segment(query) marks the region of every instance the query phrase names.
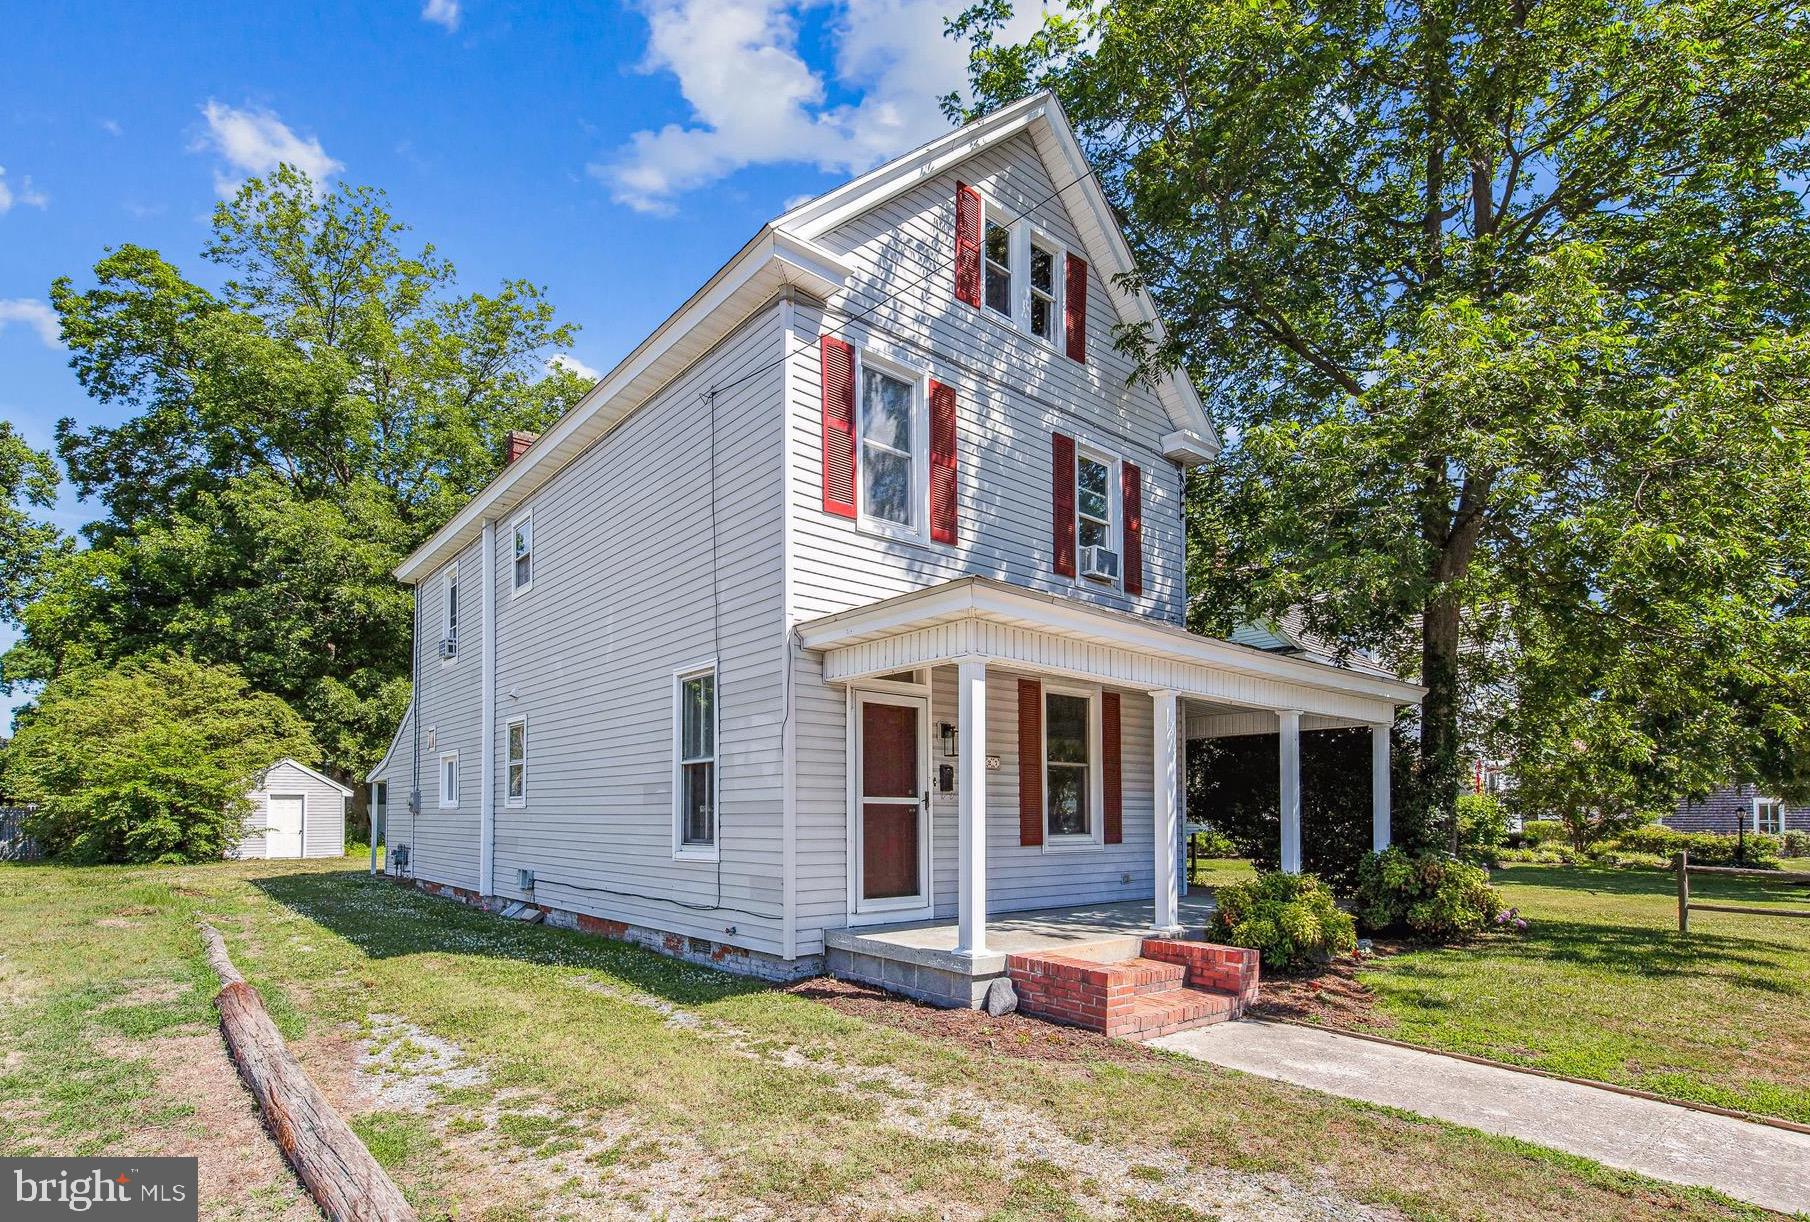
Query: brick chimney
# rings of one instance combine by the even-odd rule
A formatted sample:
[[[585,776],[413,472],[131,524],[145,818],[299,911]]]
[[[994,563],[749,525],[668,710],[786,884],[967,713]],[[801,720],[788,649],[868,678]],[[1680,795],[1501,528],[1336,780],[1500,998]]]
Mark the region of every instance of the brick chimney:
[[[505,466],[511,464],[518,459],[527,451],[537,438],[538,434],[522,430],[512,430],[507,434]]]

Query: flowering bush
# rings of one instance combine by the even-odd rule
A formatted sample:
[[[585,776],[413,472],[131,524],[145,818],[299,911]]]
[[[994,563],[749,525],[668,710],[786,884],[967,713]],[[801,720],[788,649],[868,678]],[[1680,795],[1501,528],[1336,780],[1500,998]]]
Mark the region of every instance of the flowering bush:
[[[1432,853],[1414,857],[1397,847],[1369,854],[1360,864],[1354,901],[1359,922],[1369,931],[1405,930],[1433,941],[1447,942],[1465,939],[1490,926],[1505,908],[1499,892],[1489,884],[1486,870]]]
[[[1335,955],[1352,951],[1357,943],[1352,917],[1337,908],[1331,891],[1314,876],[1267,872],[1252,881],[1221,887],[1216,894],[1217,907],[1208,936],[1225,944],[1259,950],[1264,969],[1290,970],[1329,960]]]

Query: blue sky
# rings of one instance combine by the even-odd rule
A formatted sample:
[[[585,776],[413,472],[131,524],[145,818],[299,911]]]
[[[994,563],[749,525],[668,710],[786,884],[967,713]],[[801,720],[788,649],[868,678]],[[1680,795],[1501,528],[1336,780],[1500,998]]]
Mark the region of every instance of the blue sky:
[[[520,276],[545,285],[563,316],[582,325],[574,356],[591,369],[607,369],[789,200],[818,192],[943,130],[935,99],[962,84],[966,53],[941,35],[943,19],[961,0],[664,0],[536,6],[499,0],[405,0],[307,4],[44,4],[0,0],[0,298],[0,414],[43,448],[61,416],[95,424],[115,417],[86,399],[69,370],[46,304],[52,278],[70,274],[79,284],[106,247],[131,242],[156,248],[203,284],[212,274],[198,257],[212,205],[237,182],[286,158],[321,176],[385,187],[397,214],[454,262],[469,289]],[[91,515],[88,507],[66,494],[55,516],[72,530]]]

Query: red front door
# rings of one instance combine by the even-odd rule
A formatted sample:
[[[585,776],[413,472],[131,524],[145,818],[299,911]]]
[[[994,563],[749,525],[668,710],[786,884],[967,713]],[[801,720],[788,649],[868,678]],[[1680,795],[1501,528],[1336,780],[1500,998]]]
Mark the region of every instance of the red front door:
[[[864,901],[907,901],[924,897],[923,856],[926,812],[921,738],[923,706],[919,700],[863,696],[860,702],[860,895]]]

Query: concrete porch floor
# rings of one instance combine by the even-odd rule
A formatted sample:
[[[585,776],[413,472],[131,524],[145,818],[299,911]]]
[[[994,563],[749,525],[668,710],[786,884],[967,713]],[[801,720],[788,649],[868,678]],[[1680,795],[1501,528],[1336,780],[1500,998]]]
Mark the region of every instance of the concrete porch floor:
[[[1005,975],[1007,954],[1052,950],[1108,959],[1135,956],[1154,919],[1154,900],[1135,900],[988,915],[986,930],[987,953],[971,958],[954,955],[958,926],[953,918],[825,931],[826,963],[831,975],[867,982],[935,1004],[959,1008],[979,1005],[991,980]],[[1211,892],[1203,889],[1181,897],[1178,914],[1185,937],[1200,938],[1215,906]]]

